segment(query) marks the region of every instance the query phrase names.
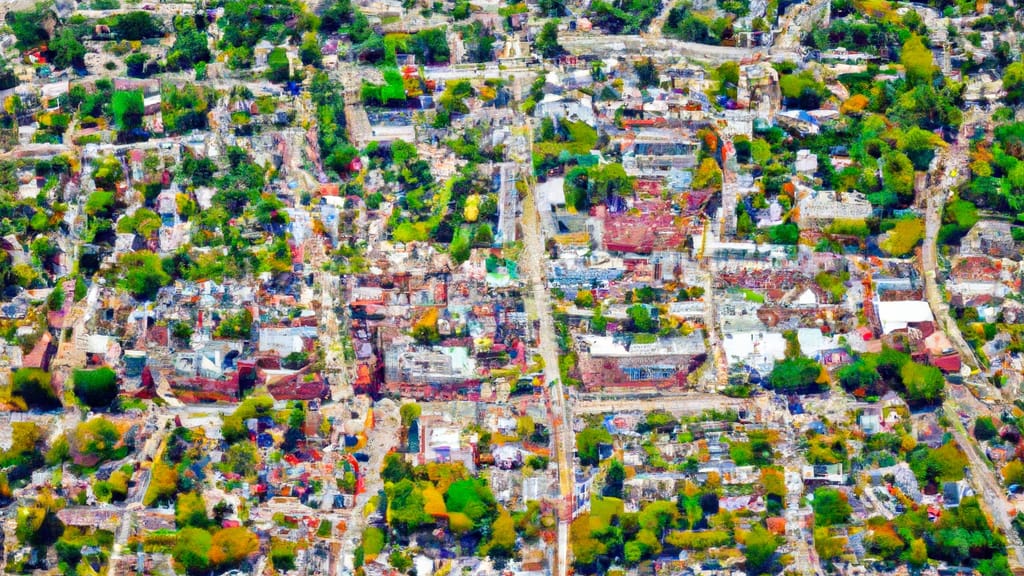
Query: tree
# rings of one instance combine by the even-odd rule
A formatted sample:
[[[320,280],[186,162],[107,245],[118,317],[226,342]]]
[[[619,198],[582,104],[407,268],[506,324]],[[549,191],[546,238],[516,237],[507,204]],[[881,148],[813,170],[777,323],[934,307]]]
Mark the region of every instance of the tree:
[[[900,373],[906,390],[907,402],[913,406],[917,406],[925,404],[934,404],[942,400],[945,383],[945,379],[941,371],[936,367],[923,365],[912,362],[908,362],[902,367]]]
[[[109,406],[118,393],[117,374],[110,368],[105,366],[94,370],[75,369],[73,373],[73,383],[75,395],[88,406],[98,408]]]
[[[171,278],[164,270],[159,256],[148,250],[140,250],[140,251],[124,254],[121,258],[120,264],[123,276],[121,287],[131,293],[133,297],[142,300],[150,300],[154,299],[159,289],[171,283]]]
[[[159,21],[151,16],[148,12],[142,11],[133,11],[118,16],[116,21],[112,27],[112,31],[116,33],[121,39],[136,41],[148,38],[162,37],[163,33],[163,28]]]
[[[921,37],[917,35],[913,35],[904,43],[901,54],[901,62],[905,69],[907,81],[910,85],[929,84],[935,69],[933,53],[923,44]]]
[[[210,522],[206,512],[206,504],[201,493],[197,492],[186,492],[184,493],[179,493],[175,505],[175,522],[179,529],[187,527],[204,528],[208,527]]]
[[[924,236],[924,223],[920,218],[903,218],[898,221],[893,229],[888,232],[886,236],[879,244],[881,248],[892,256],[897,257],[904,256],[912,252],[915,247],[921,242]]]
[[[657,323],[652,317],[649,309],[646,305],[640,304],[635,304],[626,309],[631,322],[631,327],[634,332],[640,332],[649,333],[657,330]]]
[[[1015,484],[1019,485],[1024,484],[1024,464],[1019,460],[1012,460],[1006,464],[1001,471],[1004,482],[1007,486]]]
[[[413,469],[412,465],[408,463],[402,455],[397,453],[390,453],[385,456],[382,470],[381,471],[381,478],[386,482],[396,483],[404,479],[408,479],[413,477]]]
[[[558,29],[559,21],[556,19],[547,21],[536,38],[534,44],[535,49],[545,58],[555,58],[562,55],[565,51],[558,41]]]
[[[413,324],[412,335],[415,340],[422,344],[432,344],[440,341],[440,334],[437,325],[439,317],[439,311],[435,308],[430,308]]]
[[[481,548],[481,553],[492,558],[510,558],[515,550],[516,536],[515,524],[511,515],[506,509],[502,508],[491,526],[491,538],[489,542]]]
[[[613,459],[606,475],[605,482],[604,495],[609,497],[622,498],[623,487],[625,478],[625,469],[621,461]]]
[[[865,361],[858,360],[839,369],[837,373],[840,383],[845,390],[852,392],[855,390],[862,389],[870,393],[874,391],[875,387],[880,381],[881,377],[877,371]]]
[[[590,513],[582,513],[570,524],[570,539],[572,546],[574,561],[577,567],[591,567],[608,551],[608,546],[600,540],[593,537],[590,527]]]
[[[259,462],[259,455],[254,444],[250,442],[239,442],[230,446],[225,454],[224,465],[231,471],[245,478],[256,476],[257,467]]]
[[[973,433],[976,439],[983,442],[994,438],[998,433],[995,425],[991,417],[987,416],[980,416],[976,418],[973,430]]]
[[[778,546],[776,537],[758,523],[746,534],[745,545],[746,566],[749,574],[759,574],[768,571],[772,563],[773,556]]]
[[[401,419],[403,426],[408,427],[416,420],[420,417],[422,410],[421,406],[414,402],[410,402],[401,405],[400,412]]]
[[[485,223],[477,226],[474,236],[474,245],[480,247],[488,247],[492,245],[494,241],[493,232],[490,225]]]
[[[765,467],[761,469],[760,483],[766,494],[776,496],[783,499],[787,493],[784,474],[779,469]]]
[[[242,339],[250,338],[253,320],[251,313],[246,307],[237,312],[224,317],[217,326],[213,334],[215,338]]]
[[[45,24],[53,21],[50,4],[46,2],[35,3],[35,8],[30,11],[16,12],[12,11],[7,14],[6,20],[17,40],[16,47],[20,50],[28,50],[46,42],[49,38]]]
[[[815,550],[823,561],[827,562],[841,555],[847,543],[847,539],[842,537],[833,536],[828,527],[816,527],[814,530],[814,542]]]
[[[812,505],[814,513],[816,526],[825,527],[847,523],[852,513],[852,508],[843,493],[831,488],[822,487],[815,490]]]
[[[55,408],[61,405],[51,385],[51,375],[43,370],[35,368],[20,368],[12,374],[12,394],[21,397],[28,406],[45,409]]]
[[[1009,64],[1005,69],[1003,75],[1003,88],[1006,92],[1003,100],[1010,105],[1016,105],[1024,102],[1024,63],[1019,61]]]
[[[900,201],[907,203],[913,200],[914,190],[914,165],[902,151],[894,150],[889,152],[884,156],[883,173],[884,184],[887,190],[896,194]]]
[[[722,182],[722,172],[717,162],[712,158],[705,158],[698,167],[692,182],[692,189],[699,190],[709,188],[717,188],[721,186]]]
[[[820,365],[812,359],[804,357],[796,357],[777,362],[769,376],[768,383],[771,388],[779,392],[788,393],[803,391],[817,387],[817,383],[822,369]]]
[[[910,542],[910,547],[908,555],[908,559],[909,563],[915,566],[922,566],[927,563],[928,559],[927,548],[925,541],[921,538],[917,538]]]
[[[315,32],[308,32],[303,36],[303,40],[299,50],[299,55],[303,64],[309,66],[319,67],[322,60],[322,52]]]
[[[800,233],[798,225],[792,222],[788,222],[768,228],[768,235],[769,239],[773,244],[788,245],[794,245],[798,243]]]
[[[638,84],[640,88],[651,87],[656,87],[658,84],[658,78],[657,69],[654,64],[652,58],[648,57],[645,59],[641,59],[634,62],[633,66],[638,79]]]
[[[288,58],[287,53],[283,47],[275,47],[269,54],[267,58],[268,71],[266,76],[269,81],[281,83],[287,81],[290,75],[290,62]]]
[[[282,572],[290,571],[295,569],[296,543],[273,538],[271,542],[270,556],[275,570]]]
[[[236,565],[259,549],[259,539],[245,527],[234,527],[221,530],[213,536],[209,554],[210,563],[221,568]]]
[[[584,429],[576,435],[576,444],[581,464],[588,466],[593,466],[599,463],[598,445],[602,443],[608,444],[612,442],[612,438],[609,432],[602,427],[595,427],[591,426]]]
[[[76,36],[73,30],[65,28],[54,38],[50,42],[48,48],[52,55],[52,61],[55,67],[62,69],[71,66],[84,66],[84,57],[86,53],[86,49]]]
[[[390,486],[388,492],[388,524],[402,533],[407,535],[415,531],[421,526],[433,522],[433,518],[425,512],[425,499],[421,491],[408,477]]]
[[[115,123],[120,131],[127,131],[141,127],[143,118],[145,113],[143,94],[141,90],[132,90],[130,91],[121,91],[115,92],[112,99],[111,108]]]

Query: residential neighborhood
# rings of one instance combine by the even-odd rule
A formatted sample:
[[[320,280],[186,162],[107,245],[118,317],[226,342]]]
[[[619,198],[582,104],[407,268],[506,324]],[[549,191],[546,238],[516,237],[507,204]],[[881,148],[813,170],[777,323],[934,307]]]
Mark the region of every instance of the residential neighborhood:
[[[594,0],[588,1],[242,0],[12,0],[0,6],[0,562],[4,574],[56,575],[635,576],[887,574],[1004,576],[1024,573],[1024,16],[1013,2],[853,0]]]

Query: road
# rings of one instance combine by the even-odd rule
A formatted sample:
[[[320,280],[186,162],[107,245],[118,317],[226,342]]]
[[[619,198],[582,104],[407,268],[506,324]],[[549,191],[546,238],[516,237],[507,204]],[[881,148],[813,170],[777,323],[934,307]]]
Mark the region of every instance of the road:
[[[920,262],[925,285],[925,295],[937,323],[943,330],[967,366],[975,370],[982,368],[973,349],[965,340],[958,326],[950,315],[948,306],[937,282],[938,260],[938,236],[942,223],[942,212],[950,191],[968,176],[968,127],[979,121],[987,123],[990,117],[988,113],[983,113],[980,119],[965,120],[955,142],[941,151],[936,165],[939,172],[931,174],[930,186],[923,192],[925,209],[925,233]],[[974,393],[986,401],[998,400],[1000,396],[984,378],[975,376],[969,379],[968,383]]]
[[[698,414],[712,407],[719,409],[730,409],[749,408],[753,400],[733,398],[713,394],[693,393],[688,393],[677,396],[663,396],[647,399],[582,399],[574,403],[573,410],[575,414],[598,414],[608,412],[648,411],[653,406],[678,415],[685,414]]]
[[[611,38],[603,35],[576,32],[560,34],[559,41],[567,51],[573,54],[590,54],[600,57],[630,55],[649,55],[655,57],[662,56],[675,59],[682,57],[717,64],[730,61],[740,61],[752,59],[757,55],[766,53],[769,48],[746,48],[709,45],[664,38],[648,38],[637,35],[622,35]],[[798,57],[797,53],[779,52],[780,58],[794,60]]]
[[[977,493],[997,527],[1001,529],[1007,540],[1008,558],[1011,567],[1015,572],[1024,566],[1024,544],[1012,524],[1011,507],[1004,496],[1005,490],[990,467],[988,459],[968,437],[958,417],[960,409],[955,400],[948,398],[943,406],[946,416],[954,424],[951,428],[955,440],[970,462],[971,479]]]
[[[957,325],[950,316],[949,309],[935,279],[938,267],[937,244],[942,213],[949,191],[967,177],[967,128],[974,123],[965,120],[955,143],[943,150],[936,165],[939,170],[938,177],[925,192],[925,237],[921,257],[921,263],[927,299],[937,322],[944,330],[966,364],[974,368],[980,367],[973,350],[964,339]],[[972,396],[961,394],[959,400],[952,387],[947,386],[947,398],[942,406],[952,425],[953,437],[969,460],[972,483],[993,520],[1006,536],[1011,568],[1024,568],[1024,545],[1012,524],[1009,504],[1004,496],[1005,490],[991,467],[988,459],[968,436],[959,418],[961,411],[973,416],[987,413],[987,408]],[[971,393],[999,397],[982,378],[974,378],[969,382]],[[986,115],[980,120],[987,123],[988,119]]]
[[[520,268],[529,286],[528,292],[532,297],[532,303],[538,317],[540,327],[538,351],[544,362],[544,371],[551,402],[550,406],[558,466],[560,492],[563,509],[559,519],[555,575],[567,576],[570,556],[568,530],[572,517],[572,503],[574,479],[574,438],[571,431],[571,416],[566,405],[564,389],[560,378],[557,343],[543,264],[548,260],[544,248],[544,239],[540,224],[540,217],[533,194],[532,176],[529,180],[530,189],[523,201],[523,215],[521,220],[524,248],[520,258]],[[528,132],[528,147],[532,148],[533,136],[527,120]]]

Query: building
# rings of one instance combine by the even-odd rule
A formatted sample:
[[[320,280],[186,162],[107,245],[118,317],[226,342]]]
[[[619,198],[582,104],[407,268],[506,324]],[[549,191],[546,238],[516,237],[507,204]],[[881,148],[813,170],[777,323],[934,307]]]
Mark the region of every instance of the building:
[[[579,365],[585,387],[589,390],[623,388],[627,389],[646,388],[679,388],[685,385],[686,376],[706,358],[704,339],[698,333],[691,336],[661,339],[649,344],[634,343],[627,338],[608,336],[586,336],[581,346]]]
[[[801,228],[824,227],[836,220],[862,220],[871,216],[873,212],[872,206],[863,194],[856,192],[818,191],[805,186],[797,186],[798,222]]]
[[[1012,233],[1011,222],[988,220],[983,220],[976,223],[961,241],[960,256],[987,256],[1001,258],[1013,258],[1019,255]]]

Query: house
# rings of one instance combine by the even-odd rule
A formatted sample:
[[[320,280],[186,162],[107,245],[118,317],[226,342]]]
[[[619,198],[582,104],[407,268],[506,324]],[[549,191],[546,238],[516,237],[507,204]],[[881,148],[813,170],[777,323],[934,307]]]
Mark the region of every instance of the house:
[[[1012,227],[1010,222],[987,220],[981,220],[975,224],[961,240],[960,252],[961,256],[984,256],[1000,258],[1016,258],[1019,254],[1012,233]]]
[[[874,306],[884,335],[899,330],[906,330],[910,324],[929,322],[934,324],[934,319],[928,302],[924,301],[877,301]]]
[[[963,479],[955,482],[947,482],[943,484],[942,494],[943,500],[943,505],[947,508],[956,508],[964,498],[974,496],[975,492],[968,481]]]
[[[524,460],[523,455],[523,451],[519,448],[515,446],[507,444],[503,444],[492,449],[490,454],[493,456],[495,465],[502,470],[510,470],[521,467]]]
[[[629,340],[611,336],[586,336],[581,343],[579,367],[585,387],[589,390],[623,388],[627,389],[648,388],[679,388],[685,384],[686,376],[704,360],[706,351],[703,338],[696,333],[689,336],[659,339],[654,342],[641,344]]]
[[[799,184],[796,191],[798,212],[797,217],[799,225],[803,228],[823,227],[837,220],[862,220],[871,216],[873,212],[873,207],[863,194],[854,191],[844,192],[815,190]]]

